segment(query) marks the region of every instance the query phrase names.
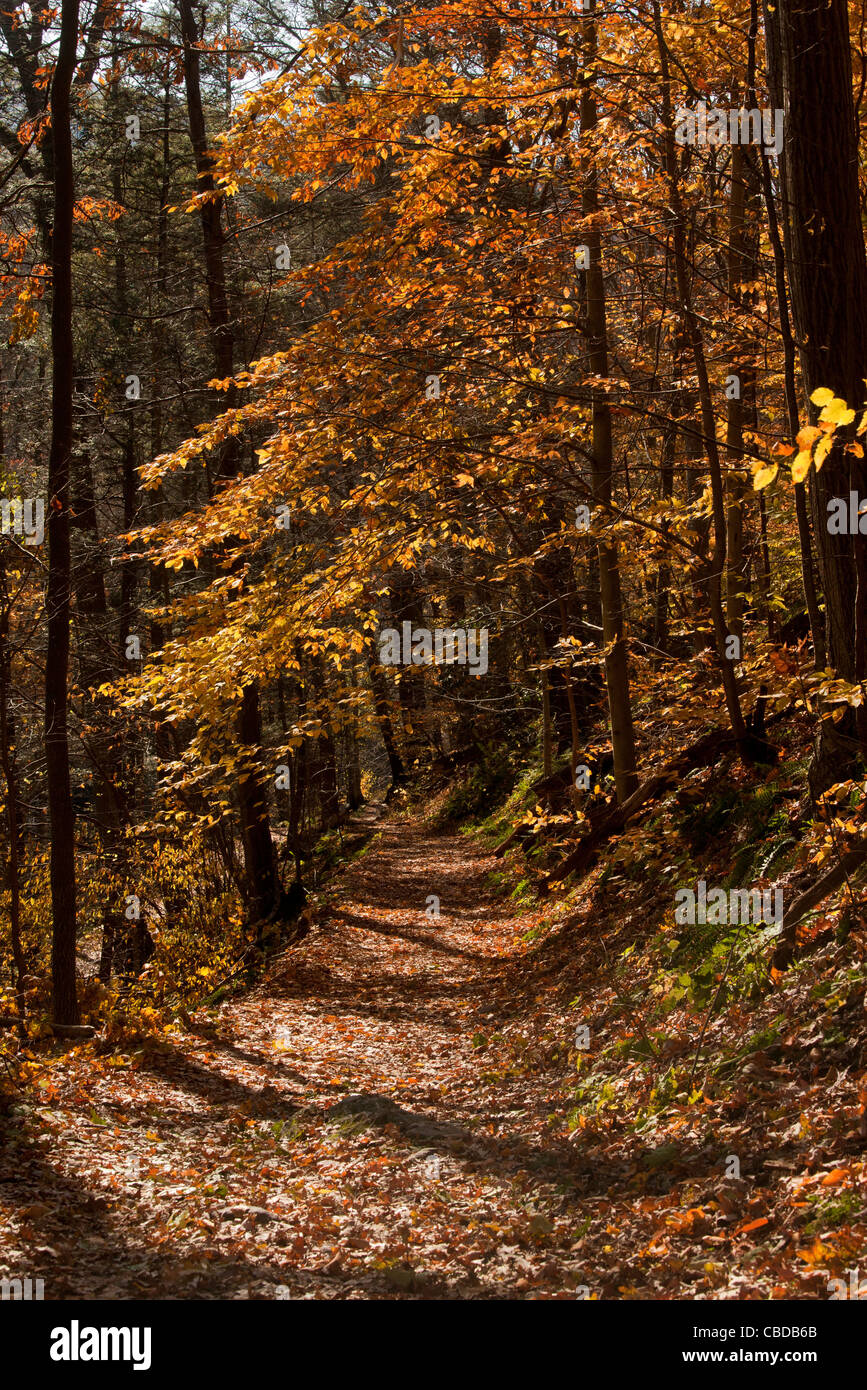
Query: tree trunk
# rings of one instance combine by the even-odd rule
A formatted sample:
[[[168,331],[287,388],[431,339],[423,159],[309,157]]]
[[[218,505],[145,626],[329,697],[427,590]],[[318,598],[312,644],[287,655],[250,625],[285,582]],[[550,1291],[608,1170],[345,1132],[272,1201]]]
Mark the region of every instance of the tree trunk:
[[[251,766],[238,783],[242,836],[245,849],[247,883],[251,894],[250,909],[258,917],[266,900],[269,912],[279,899],[280,888],[271,836],[269,810],[265,782]],[[217,375],[222,381],[234,375],[234,342],[226,288],[222,218],[224,199],[220,194],[202,204],[200,212],[206,273],[206,282],[211,343]],[[198,193],[214,193],[213,163],[209,150],[201,91],[198,32],[191,0],[178,0],[184,51],[184,75],[190,135],[196,162]],[[258,687],[253,683],[244,688],[239,728],[239,741],[253,750],[260,746],[262,738]],[[226,441],[218,475],[226,480],[237,475],[240,467],[238,440],[233,436]],[[227,407],[233,406],[237,393],[231,388],[224,399]]]
[[[746,551],[744,541],[744,431],[755,414],[756,375],[755,362],[757,347],[752,333],[741,333],[738,350],[733,354],[727,385],[727,418],[726,439],[728,472],[726,479],[726,619],[729,632],[742,642],[745,593]],[[752,309],[754,305],[758,232],[756,213],[755,164],[752,150],[735,144],[731,150],[728,263],[727,290],[732,311],[740,316]]]
[[[258,688],[256,684],[249,684],[243,690],[238,731],[242,757],[248,760],[239,777],[238,793],[242,811],[241,819],[244,848],[249,910],[254,920],[260,920],[271,912],[279,897],[275,859],[271,834],[268,803],[262,777],[255,763],[260,751],[261,729]]]
[[[21,835],[20,814],[21,800],[19,790],[14,738],[14,725],[9,705],[12,673],[12,653],[9,643],[11,604],[3,561],[0,555],[0,763],[4,772],[7,831],[9,840],[8,884],[10,896],[10,938],[15,975],[15,984],[20,1028],[24,1026],[25,1002],[23,981],[25,967],[20,928],[20,857]]]
[[[634,731],[631,707],[627,654],[617,543],[601,539],[597,546],[605,655],[605,669],[617,800],[623,803],[638,785]],[[608,377],[608,353],[605,290],[601,257],[601,237],[596,219],[599,206],[596,153],[586,155],[582,191],[582,210],[589,223],[585,239],[589,252],[589,266],[586,271],[587,315],[590,372],[597,378]],[[613,486],[613,451],[611,413],[605,391],[594,386],[592,394],[592,482],[594,502],[603,511],[610,509]],[[597,123],[597,107],[594,89],[597,36],[592,10],[596,0],[590,0],[591,14],[583,28],[583,72],[581,94],[581,134],[593,141]]]
[[[422,759],[429,745],[427,722],[427,706],[424,671],[420,666],[397,667],[396,676],[403,734],[404,760],[409,768]],[[393,572],[389,589],[389,604],[394,627],[401,634],[403,622],[409,622],[413,631],[427,627],[419,593],[418,577],[410,571],[396,568]]]
[[[671,99],[670,57],[663,29],[659,0],[654,0],[653,11],[663,84],[664,161],[668,177],[672,214],[672,239],[679,310],[684,333],[691,347],[698,384],[703,446],[707,454],[712,504],[712,546],[703,578],[709,605],[729,720],[742,758],[752,751],[741,707],[735,668],[737,658],[730,655],[722,589],[726,565],[726,515],[725,492],[716,434],[716,423],[701,327],[693,306],[691,288],[687,271],[685,218],[679,183]]]
[[[214,359],[219,376],[224,379],[232,376],[234,369],[234,342],[228,307],[223,249],[224,241],[222,222],[224,198],[218,194],[201,205],[200,212],[205,260],[209,321]],[[178,0],[184,51],[184,77],[190,135],[197,171],[197,193],[215,194],[213,163],[209,150],[201,88],[199,52],[199,36],[191,0]],[[237,452],[237,440],[233,438],[227,447]]]
[[[406,772],[398,750],[391,719],[391,713],[387,681],[375,650],[368,650],[367,663],[374,708],[389,765],[392,790],[404,784],[406,780]]]
[[[769,236],[774,258],[775,284],[784,359],[785,398],[789,431],[793,442],[799,430],[799,415],[795,371],[796,353],[789,310],[786,258],[775,204],[768,157],[762,147],[760,153],[763,195],[766,210]],[[816,670],[826,669],[825,624],[820,608],[814,570],[806,489],[806,484],[802,481],[794,486],[804,598],[810,622]],[[779,42],[776,25],[766,24],[766,40],[771,101],[775,109],[783,109],[780,82]],[[785,148],[780,155],[781,172],[785,167]],[[765,510],[762,502],[761,515],[765,524]],[[766,539],[763,539],[763,554],[767,553]],[[766,568],[770,590],[769,561]],[[769,636],[772,627],[769,616]]]
[[[52,952],[52,1021],[59,1026],[78,1025],[79,1012],[76,988],[76,892],[73,806],[71,801],[67,712],[70,635],[70,531],[69,486],[73,430],[72,254],[74,183],[70,119],[70,95],[78,42],[78,0],[62,0],[59,48],[52,82],[50,103],[54,177],[54,212],[51,243],[52,287],[51,334],[52,374],[52,426],[48,476],[48,578],[46,594],[47,644],[45,675],[45,747],[51,841],[50,871],[53,925]]]
[[[353,704],[350,708],[345,734],[347,799],[350,810],[354,812],[362,806],[364,799],[362,788],[362,773],[360,757],[357,705]],[[352,691],[356,692],[358,688],[357,669],[354,660],[350,666],[349,683]]]
[[[856,410],[863,404],[867,359],[867,268],[859,189],[859,151],[852,90],[852,69],[847,5],[841,0],[783,0],[775,9],[766,4],[765,17],[769,52],[778,57],[785,137],[782,173],[787,226],[786,247],[795,331],[807,395],[826,386]],[[867,560],[864,537],[828,533],[828,501],[864,490],[865,464],[844,450],[841,437],[812,481],[813,520],[825,599],[827,649],[830,664],[845,681],[863,681],[867,671]],[[852,766],[855,728],[825,722],[809,776],[813,796]],[[867,709],[862,707],[857,720],[862,756],[867,742]]]

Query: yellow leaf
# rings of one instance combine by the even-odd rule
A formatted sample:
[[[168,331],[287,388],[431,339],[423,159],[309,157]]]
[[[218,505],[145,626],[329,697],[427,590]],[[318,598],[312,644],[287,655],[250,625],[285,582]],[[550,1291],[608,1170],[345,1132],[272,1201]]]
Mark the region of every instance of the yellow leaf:
[[[758,491],[761,490],[773,482],[777,475],[779,466],[777,463],[761,468],[756,474],[753,481],[754,490]]]
[[[811,394],[810,399],[813,404],[820,406],[826,405],[834,399],[833,392],[826,388],[818,388]]]
[[[824,423],[831,423],[842,426],[853,422],[855,418],[855,411],[848,408],[845,401],[841,398],[834,397],[829,404],[825,406],[820,415],[820,421]]]
[[[792,466],[792,478],[795,483],[801,483],[804,479],[809,471],[811,460],[810,449],[803,449],[797,456]]]
[[[817,471],[820,469],[832,446],[833,442],[833,437],[829,435],[824,437],[816,447],[814,458],[815,464]]]
[[[461,473],[456,476],[455,482],[458,487],[469,486],[474,486],[475,484],[474,478],[470,475],[465,473]]]

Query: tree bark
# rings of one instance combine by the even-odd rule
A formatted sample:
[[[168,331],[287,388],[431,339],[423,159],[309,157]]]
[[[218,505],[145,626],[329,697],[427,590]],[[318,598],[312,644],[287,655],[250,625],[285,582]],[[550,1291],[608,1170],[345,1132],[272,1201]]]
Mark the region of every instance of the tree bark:
[[[807,395],[826,386],[857,410],[864,402],[864,378],[867,374],[867,268],[859,189],[859,150],[852,89],[852,68],[847,5],[841,0],[782,0],[778,7],[764,6],[769,52],[777,56],[784,114],[783,189],[787,227],[786,246],[795,330]],[[865,464],[844,450],[845,431],[814,478],[811,492],[814,526],[826,607],[826,638],[830,664],[845,681],[864,681],[867,671],[867,556],[864,537],[828,533],[828,501],[835,497],[848,497],[851,490],[864,494]],[[813,797],[850,768],[856,747],[855,730],[825,721],[809,775]],[[862,707],[855,719],[863,757],[867,748],[867,708]]]
[[[25,1001],[23,981],[25,966],[20,927],[20,862],[21,830],[20,813],[21,805],[15,749],[14,723],[10,707],[12,672],[12,652],[9,641],[11,606],[5,567],[0,555],[0,764],[4,772],[7,831],[9,838],[8,882],[10,897],[10,940],[14,965],[19,1027],[23,1027]]]
[[[744,470],[744,431],[755,415],[756,374],[755,369],[756,345],[753,334],[739,331],[740,344],[733,356],[729,370],[726,442],[728,471],[725,483],[726,503],[726,618],[728,630],[742,642],[747,560],[744,539],[744,498],[746,486]],[[735,144],[731,150],[727,293],[733,312],[742,315],[752,308],[755,297],[756,260],[758,235],[756,212],[755,163],[753,151]]]
[[[73,807],[71,801],[67,712],[70,639],[70,526],[69,489],[73,428],[73,388],[72,257],[74,182],[70,119],[70,94],[78,42],[78,0],[62,0],[59,46],[50,97],[54,209],[51,243],[52,287],[51,332],[52,378],[52,426],[48,476],[49,507],[47,528],[49,552],[46,598],[47,622],[47,648],[45,672],[45,746],[51,843],[50,871],[53,927],[52,946],[52,1015],[55,1025],[76,1025],[80,1022],[76,986],[76,893]]]
[[[786,410],[789,429],[793,442],[799,431],[799,415],[796,382],[796,351],[789,310],[789,291],[786,272],[786,259],[774,197],[768,156],[762,147],[760,153],[763,195],[766,211],[769,236],[774,258],[775,284],[783,351]],[[826,669],[825,624],[820,608],[813,561],[806,484],[802,482],[794,485],[803,589],[812,634],[815,668],[821,670]],[[775,27],[766,27],[766,37],[771,100],[775,109],[782,109],[782,94],[780,88],[778,41]],[[781,171],[786,163],[784,148],[779,159]],[[763,557],[768,550],[763,530]],[[761,513],[764,522],[765,514],[762,502]]]
[[[378,655],[375,649],[369,649],[367,656],[367,665],[375,713],[389,765],[392,791],[406,782],[406,771],[398,750],[392,722],[388,686],[384,672],[378,661]]]
[[[631,707],[626,641],[617,542],[600,539],[597,546],[605,655],[605,669],[617,800],[624,803],[638,785],[634,728]],[[590,371],[597,378],[608,377],[608,355],[605,289],[602,268],[601,237],[596,219],[599,207],[596,154],[592,151],[585,157],[581,209],[588,220],[585,234],[590,263],[586,271],[587,315]],[[605,390],[594,386],[592,394],[592,483],[595,506],[606,512],[610,509],[613,489],[613,448],[611,414]],[[597,49],[597,33],[592,11],[596,0],[590,0],[591,13],[583,29],[583,71],[580,109],[582,138],[592,137],[597,127],[597,107],[593,84]]]
[[[827,385],[856,409],[863,400],[867,336],[867,265],[859,203],[858,162],[847,10],[841,0],[783,0],[777,10],[766,13],[766,23],[778,34],[785,137],[784,183],[789,275],[798,348],[807,394]],[[827,502],[830,497],[849,495],[851,458],[834,449],[814,479],[812,488],[817,544],[825,589],[829,654],[832,666],[848,681],[854,678],[854,627],[855,575],[853,538],[828,533]]]
[[[664,33],[659,0],[653,0],[653,14],[663,82],[662,97],[664,136],[664,161],[668,178],[672,217],[672,239],[679,310],[684,333],[691,347],[698,384],[703,447],[707,455],[712,506],[712,544],[703,578],[712,620],[715,643],[729,719],[742,758],[750,756],[751,748],[743,715],[735,670],[736,659],[730,655],[728,645],[729,634],[723,603],[722,585],[726,567],[726,515],[725,492],[716,433],[716,423],[701,327],[693,305],[687,266],[685,217],[679,182],[671,98],[670,56]]]
[[[178,0],[184,51],[184,74],[190,136],[195,158],[199,193],[214,194],[200,206],[211,344],[218,378],[226,380],[234,373],[234,341],[226,287],[222,217],[224,198],[216,192],[201,90],[198,31],[191,0]],[[246,877],[252,914],[258,917],[270,912],[281,896],[271,834],[269,808],[265,782],[251,764],[238,783],[242,836],[245,849]],[[261,745],[262,737],[258,686],[252,682],[244,687],[238,733],[241,744],[249,748],[251,758]],[[226,480],[237,475],[240,468],[238,441],[233,435],[225,444],[218,475]],[[234,403],[236,392],[230,389],[225,400],[228,407]]]

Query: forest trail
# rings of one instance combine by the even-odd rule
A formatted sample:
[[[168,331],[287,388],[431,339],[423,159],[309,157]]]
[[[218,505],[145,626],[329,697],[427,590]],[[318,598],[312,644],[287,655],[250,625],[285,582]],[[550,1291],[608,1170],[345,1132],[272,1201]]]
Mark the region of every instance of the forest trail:
[[[583,1278],[574,1190],[576,1151],[564,1133],[552,1138],[548,1116],[562,1112],[563,1097],[534,1075],[488,1075],[478,1030],[495,1031],[495,989],[527,926],[482,883],[496,861],[459,836],[434,836],[419,821],[386,821],[377,842],[347,869],[306,940],[272,962],[267,977],[250,992],[197,1019],[195,1027],[109,1056],[78,1048],[53,1069],[45,1106],[17,1118],[0,1185],[0,1264],[45,1279],[46,1298],[500,1297],[509,1296],[573,1297]],[[427,912],[431,894],[441,900],[438,920]]]

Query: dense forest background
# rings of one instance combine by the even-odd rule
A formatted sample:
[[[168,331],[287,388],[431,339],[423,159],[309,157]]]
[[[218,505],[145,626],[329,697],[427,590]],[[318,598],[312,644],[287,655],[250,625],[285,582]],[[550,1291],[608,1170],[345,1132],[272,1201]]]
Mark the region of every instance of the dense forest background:
[[[14,5],[0,9],[0,491],[4,505],[0,553],[0,1053],[11,1104],[40,1085],[50,1100],[58,1068],[194,1030],[280,959],[305,960],[350,861],[376,850],[376,825],[405,826],[430,859],[392,898],[434,927],[450,896],[436,837],[466,832],[487,854],[480,920],[516,916],[513,988],[529,1009],[538,970],[560,980],[569,1032],[552,1044],[549,1022],[527,1022],[522,1046],[571,1087],[562,1122],[587,1138],[611,1113],[711,1113],[742,1066],[771,1066],[794,1095],[779,1114],[800,1182],[822,1170],[839,1209],[802,1207],[769,1285],[802,1291],[796,1271],[841,1269],[863,1234],[864,1053],[867,682],[867,273],[864,159],[867,9],[855,1],[565,0],[557,3],[367,4],[332,0]],[[760,920],[674,916],[698,883],[783,903]],[[590,1018],[575,980],[585,941],[581,989],[604,1003],[602,1051],[571,1033]],[[764,1240],[770,1218],[746,1199],[718,1217]],[[767,1127],[771,1101],[755,1078],[730,1102]],[[825,1118],[802,1119],[822,1090],[835,1097]]]

